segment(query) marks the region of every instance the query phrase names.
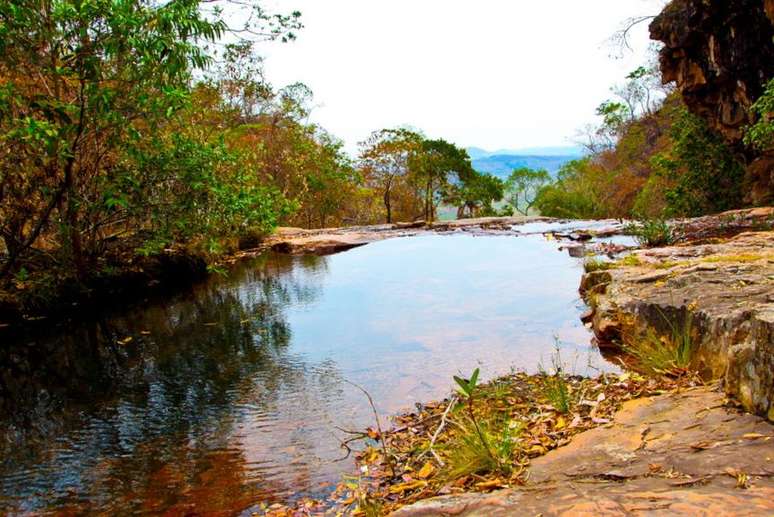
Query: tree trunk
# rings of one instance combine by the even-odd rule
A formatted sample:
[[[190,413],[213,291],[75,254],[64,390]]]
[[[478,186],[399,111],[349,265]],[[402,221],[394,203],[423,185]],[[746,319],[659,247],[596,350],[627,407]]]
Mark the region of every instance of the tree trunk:
[[[386,220],[387,224],[392,224],[391,205],[390,195],[390,191],[389,189],[385,191],[384,196],[384,203],[386,210]]]

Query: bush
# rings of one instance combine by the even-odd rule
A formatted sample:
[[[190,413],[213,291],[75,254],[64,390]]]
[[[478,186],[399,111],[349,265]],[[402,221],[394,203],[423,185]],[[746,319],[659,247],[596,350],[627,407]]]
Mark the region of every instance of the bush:
[[[666,246],[673,243],[675,239],[673,232],[670,226],[666,221],[659,219],[643,220],[639,222],[630,224],[626,228],[627,233],[634,236],[637,241],[641,246],[650,247]]]
[[[688,216],[692,217],[729,210],[741,206],[743,201],[743,192],[744,168],[731,149],[725,144],[720,136],[713,132],[701,118],[690,113],[682,104],[676,110],[675,121],[670,130],[671,145],[669,149],[655,156],[652,160],[655,174],[662,175],[672,181],[675,185],[665,191],[666,205],[665,214],[669,216]]]
[[[745,134],[745,143],[761,151],[769,150],[774,144],[774,78],[768,82],[764,93],[755,103],[752,107],[752,112],[756,115],[757,119],[756,123],[749,127]]]
[[[598,185],[606,183],[599,178],[600,170],[589,157],[581,160],[572,161],[563,166],[559,173],[556,181],[540,189],[534,203],[541,215],[552,217],[590,219],[606,216],[607,211],[599,193]]]

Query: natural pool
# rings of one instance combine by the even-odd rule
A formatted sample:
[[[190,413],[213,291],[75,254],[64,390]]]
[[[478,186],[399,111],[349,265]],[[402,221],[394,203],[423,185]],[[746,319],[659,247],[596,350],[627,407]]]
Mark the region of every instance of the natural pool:
[[[382,414],[389,415],[420,401],[444,397],[452,387],[451,376],[479,367],[486,378],[518,369],[536,372],[541,364],[549,366],[557,342],[567,369],[581,374],[613,369],[590,344],[590,335],[578,319],[584,307],[577,292],[583,265],[541,235],[511,236],[427,235],[383,241],[328,257],[267,254],[238,266],[225,278],[215,278],[179,296],[55,331],[54,335],[8,346],[0,352],[3,444],[0,471],[0,512],[92,511],[129,513],[186,512],[238,514],[257,508],[260,503],[325,493],[352,465],[339,446],[340,428],[359,429],[372,424],[368,401],[347,380],[368,389]]]

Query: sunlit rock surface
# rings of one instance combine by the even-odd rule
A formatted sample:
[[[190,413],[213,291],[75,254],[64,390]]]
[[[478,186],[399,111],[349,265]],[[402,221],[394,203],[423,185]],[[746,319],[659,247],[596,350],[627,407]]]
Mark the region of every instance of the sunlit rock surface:
[[[636,261],[629,261],[627,265],[585,275],[581,287],[594,302],[593,328],[601,344],[618,341],[624,331],[628,336],[642,334],[651,329],[659,335],[669,335],[674,327],[684,325],[686,318],[691,318],[691,332],[695,334],[694,366],[707,378],[723,379],[726,391],[738,398],[745,408],[758,414],[774,418],[774,231],[746,231],[728,239],[705,238],[695,243],[635,251]],[[722,229],[723,214],[714,218],[691,221],[685,225],[703,235],[709,235],[707,228]],[[771,209],[757,209],[762,226],[770,215]],[[750,218],[752,211],[730,213],[727,217]]]
[[[558,515],[620,516],[629,515],[771,515],[774,511],[774,434],[772,426],[760,418],[724,407],[722,395],[707,388],[627,402],[611,424],[579,434],[570,444],[535,460],[532,464],[530,482],[523,488],[484,494],[466,494],[429,499],[404,508],[394,513],[395,517],[463,516]]]

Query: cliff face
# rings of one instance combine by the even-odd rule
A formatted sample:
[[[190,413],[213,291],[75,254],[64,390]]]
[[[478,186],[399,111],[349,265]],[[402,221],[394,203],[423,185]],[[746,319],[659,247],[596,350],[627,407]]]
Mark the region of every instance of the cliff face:
[[[664,82],[675,82],[690,110],[703,118],[730,143],[741,150],[744,127],[753,121],[749,108],[761,94],[767,81],[774,75],[774,0],[673,0],[650,25],[651,38],[665,44],[659,56]],[[774,196],[774,152],[755,156],[748,148],[745,152],[749,165],[750,201],[760,203],[771,201]]]

